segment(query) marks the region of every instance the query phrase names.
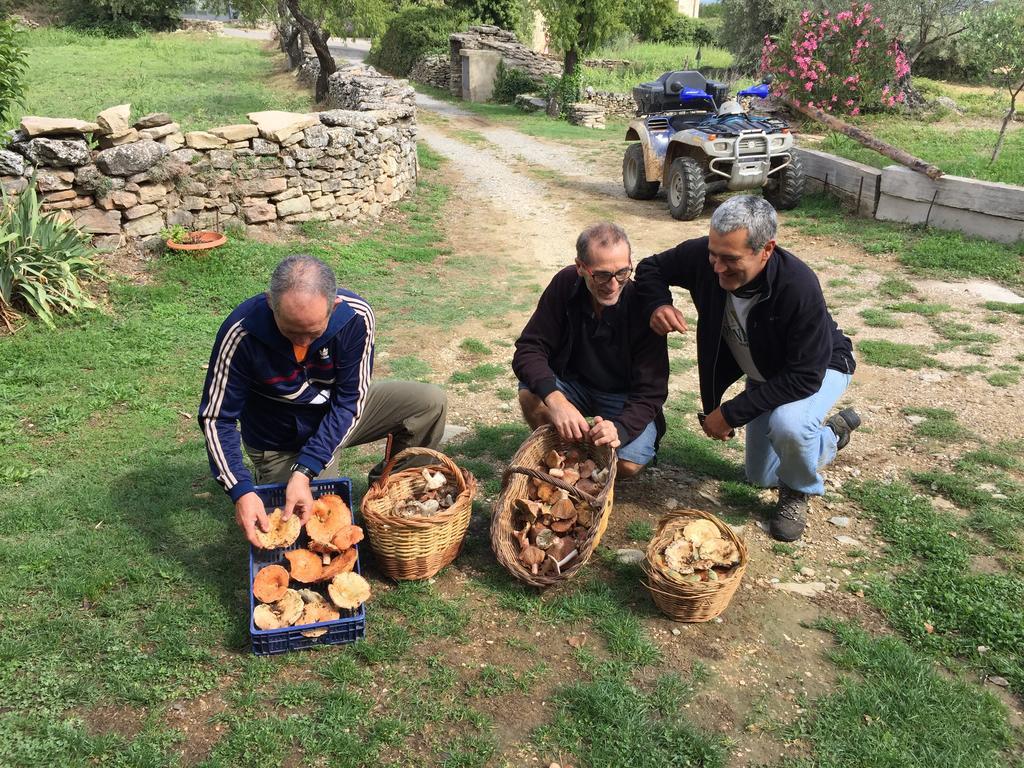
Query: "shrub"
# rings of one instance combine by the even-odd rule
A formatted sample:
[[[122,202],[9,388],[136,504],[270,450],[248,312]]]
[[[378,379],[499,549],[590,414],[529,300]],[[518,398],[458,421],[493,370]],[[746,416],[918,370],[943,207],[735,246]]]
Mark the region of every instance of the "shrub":
[[[628,0],[623,6],[623,22],[630,31],[642,40],[651,41],[661,40],[666,31],[674,22],[678,16],[676,0]]]
[[[146,30],[163,31],[177,28],[180,24],[181,14],[189,0],[133,0],[129,3],[122,0],[63,0],[62,17],[66,23],[77,28],[94,30],[102,34],[114,37],[137,36]]]
[[[758,65],[765,36],[779,35],[785,29],[788,19],[797,14],[800,7],[798,0],[722,0],[720,42],[733,54],[735,65],[745,71],[753,72]]]
[[[497,69],[492,100],[498,103],[513,103],[519,94],[531,92],[537,90],[538,84],[523,71],[515,68],[506,68],[503,62],[499,62]]]
[[[715,40],[714,34],[706,23],[700,20],[678,14],[663,31],[657,41],[679,46],[689,46],[704,47],[714,44]]]
[[[861,4],[854,0],[847,9],[832,14],[827,10],[813,11],[805,10],[789,24],[777,43],[765,36],[760,69],[774,76],[773,92],[778,95],[828,111],[856,115],[865,110],[889,109],[905,102],[907,95],[899,83],[908,81],[910,65],[899,41],[887,33],[882,19],[872,13],[873,7],[870,3]]]
[[[26,65],[26,53],[20,45],[13,23],[10,19],[0,17],[0,125],[4,124],[10,116],[12,108],[21,100],[23,93],[23,82],[22,78]]]
[[[461,12],[446,8],[414,7],[404,9],[391,19],[383,36],[373,44],[367,61],[376,67],[390,74],[401,77],[407,76],[413,65],[421,56],[431,53],[447,53],[449,49],[449,35],[461,29],[468,21],[467,17]]]
[[[79,284],[79,277],[95,277],[94,263],[89,257],[91,251],[87,238],[69,223],[59,221],[55,213],[41,214],[33,177],[27,189],[14,202],[4,194],[0,208],[0,317],[9,329],[19,312],[28,310],[49,326],[54,327],[54,315],[60,312],[73,313],[78,309],[95,307]]]

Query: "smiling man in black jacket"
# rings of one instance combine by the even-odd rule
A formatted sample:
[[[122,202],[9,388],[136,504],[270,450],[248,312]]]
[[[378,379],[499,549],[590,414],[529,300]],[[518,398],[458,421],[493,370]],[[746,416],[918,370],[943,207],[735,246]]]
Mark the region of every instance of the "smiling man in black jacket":
[[[698,311],[697,354],[704,431],[709,437],[727,441],[739,427],[746,427],[745,467],[748,480],[763,487],[779,487],[779,501],[769,521],[769,533],[783,542],[798,539],[806,527],[807,497],[825,492],[821,471],[848,442],[860,419],[852,408],[845,409],[826,420],[826,415],[846,390],[855,367],[852,346],[828,312],[818,279],[809,267],[792,254],[776,245],[777,212],[761,197],[739,196],[727,199],[711,217],[710,236],[686,241],[673,249],[643,260],[637,268],[637,283],[651,327],[658,334],[688,330],[682,314],[672,304],[670,285],[688,289]],[[731,399],[721,402],[726,389],[745,374],[745,388]]]
[[[630,277],[632,273],[631,248],[625,232],[615,224],[604,222],[587,227],[577,239],[575,264],[559,271],[542,294],[535,311],[517,341],[512,367],[520,381],[519,400],[525,418],[532,428],[550,422],[565,440],[587,439],[598,445],[608,444],[618,450],[617,475],[624,478],[638,473],[655,455],[658,441],[665,430],[662,407],[667,396],[668,363],[666,338],[652,332]]]

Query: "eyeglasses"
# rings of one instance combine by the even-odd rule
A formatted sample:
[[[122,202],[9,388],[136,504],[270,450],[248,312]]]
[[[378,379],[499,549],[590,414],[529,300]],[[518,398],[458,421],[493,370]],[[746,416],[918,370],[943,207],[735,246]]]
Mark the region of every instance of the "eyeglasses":
[[[587,274],[589,275],[596,285],[602,286],[607,284],[614,278],[618,283],[623,284],[628,280],[634,268],[630,265],[614,272],[601,271],[595,272],[591,271],[587,265],[578,260],[578,263]]]

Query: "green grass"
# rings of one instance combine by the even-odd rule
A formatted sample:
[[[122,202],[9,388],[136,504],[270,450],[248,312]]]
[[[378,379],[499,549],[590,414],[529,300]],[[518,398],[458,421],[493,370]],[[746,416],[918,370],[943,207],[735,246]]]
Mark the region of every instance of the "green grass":
[[[469,354],[475,356],[486,356],[491,354],[492,350],[482,341],[472,338],[466,338],[459,345],[460,349]]]
[[[1024,285],[1024,244],[1006,245],[963,235],[861,219],[849,216],[838,201],[823,195],[809,195],[804,198],[799,208],[786,213],[786,222],[806,235],[842,237],[858,243],[868,254],[895,254],[902,265],[919,274],[938,277],[981,277],[995,280],[1014,286]],[[900,290],[900,284],[882,282],[888,290]]]
[[[654,536],[654,529],[650,523],[646,521],[632,521],[626,525],[626,535],[630,540],[642,543],[649,541]]]
[[[886,309],[893,312],[918,314],[927,317],[935,317],[942,313],[951,311],[952,307],[948,304],[936,303],[914,302],[905,301],[886,305]]]
[[[467,371],[457,371],[450,376],[449,381],[454,384],[468,384],[493,381],[503,374],[509,374],[510,370],[508,366],[494,363],[483,363],[475,366]]]
[[[839,680],[838,689],[815,700],[796,724],[784,731],[785,736],[811,744],[811,756],[784,761],[787,766],[806,768],[861,768],[865,766],[904,766],[908,768],[929,768],[940,765],[967,768],[994,768],[1005,764],[1013,740],[1003,705],[991,694],[965,682],[939,674],[930,660],[895,637],[874,637],[849,624],[829,620],[818,625],[834,634],[837,646],[828,655],[846,674]]]
[[[992,301],[988,301],[983,305],[987,309],[993,311],[1024,315],[1024,302],[1018,303],[1011,303]]]
[[[430,364],[414,355],[408,355],[387,360],[387,369],[390,378],[405,380],[429,381],[432,371]]]
[[[917,435],[946,442],[960,440],[970,436],[970,432],[959,424],[954,413],[944,409],[921,407],[907,407],[902,410],[905,415],[923,417],[925,420],[912,426]]]
[[[900,277],[890,275],[884,278],[879,284],[877,288],[878,292],[883,295],[895,299],[900,299],[915,292],[913,285],[906,280]]]
[[[900,322],[891,312],[884,309],[876,308],[868,308],[858,312],[868,327],[895,328],[902,326]]]
[[[1018,383],[1021,378],[1021,373],[1013,371],[1001,371],[987,376],[986,379],[991,386],[1002,387],[1007,387]]]
[[[26,32],[23,37],[28,56],[25,103],[14,115],[36,115],[94,120],[99,111],[115,105],[131,102],[133,119],[150,112],[168,112],[186,130],[247,122],[246,113],[265,110],[307,111],[313,107],[310,94],[303,89],[275,88],[268,83],[279,70],[282,60],[279,53],[253,41],[203,35],[173,34],[149,34],[136,38],[113,39],[79,33],[65,28],[42,28]]]
[[[928,124],[916,118],[886,115],[852,119],[853,123],[864,128],[882,140],[896,145],[912,154],[938,166],[948,174],[1018,185],[1024,184],[1024,133],[1010,129],[1007,134],[999,160],[995,163],[989,163],[999,128],[953,128]],[[840,134],[829,134],[823,144],[825,151],[879,168],[892,164],[892,160],[883,156]],[[1009,105],[1006,98],[1003,110]]]
[[[924,349],[918,346],[892,342],[884,340],[862,340],[857,342],[857,349],[863,361],[873,365],[889,368],[915,369],[937,366],[937,361],[926,353]]]
[[[589,67],[583,67],[583,84],[599,90],[629,94],[635,85],[654,80],[667,71],[680,69],[685,61],[695,62],[696,47],[678,46],[665,43],[631,42],[615,43],[604,46],[587,57],[624,60],[630,62],[628,66],[614,70]],[[701,67],[726,68],[732,64],[732,55],[724,49],[709,47],[702,50]]]

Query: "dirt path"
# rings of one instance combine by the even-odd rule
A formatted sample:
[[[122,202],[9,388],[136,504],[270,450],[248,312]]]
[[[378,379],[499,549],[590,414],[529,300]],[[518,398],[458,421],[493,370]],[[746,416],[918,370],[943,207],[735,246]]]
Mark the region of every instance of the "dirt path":
[[[830,496],[815,503],[807,536],[797,544],[795,557],[781,555],[752,520],[744,529],[751,552],[749,578],[721,623],[687,627],[653,619],[648,630],[662,643],[668,665],[686,669],[696,658],[710,665],[720,682],[705,701],[705,720],[735,739],[734,764],[741,765],[778,758],[781,744],[744,725],[758,701],[769,701],[773,714],[785,718],[796,711],[799,696],[825,691],[836,673],[820,652],[825,636],[805,626],[819,616],[848,616],[882,629],[881,621],[864,601],[841,587],[852,574],[841,564],[851,547],[835,540],[837,535],[853,536],[867,552],[878,552],[870,525],[839,492],[847,478],[898,478],[911,469],[949,469],[965,446],[937,450],[914,439],[904,407],[925,407],[949,409],[983,441],[1024,438],[1024,423],[1005,417],[1024,407],[1024,389],[1019,383],[999,388],[987,383],[984,372],[955,370],[982,362],[989,371],[1015,364],[1024,345],[1024,326],[1014,317],[996,323],[982,306],[983,300],[1024,301],[1009,290],[987,282],[954,283],[910,278],[890,258],[866,255],[857,245],[828,237],[806,237],[788,229],[782,215],[779,241],[816,268],[837,321],[857,336],[930,346],[941,340],[927,320],[914,314],[900,315],[902,328],[868,328],[858,312],[885,304],[876,287],[886,276],[899,275],[912,281],[919,301],[950,304],[949,321],[999,335],[979,356],[958,347],[937,356],[948,368],[916,371],[861,364],[843,403],[854,403],[865,418],[865,427],[828,473]],[[644,203],[625,198],[620,181],[621,144],[583,142],[574,146],[527,136],[428,97],[421,101],[420,138],[447,159],[446,170],[453,192],[445,214],[445,227],[454,253],[477,253],[483,244],[497,258],[512,259],[544,286],[555,270],[572,262],[575,237],[585,225],[602,218],[614,219],[629,232],[637,259],[707,232],[709,210],[695,222],[677,222],[669,216],[663,198]],[[717,482],[665,467],[623,486],[605,542],[612,547],[635,547],[624,531],[628,521],[654,521],[675,502],[717,511]],[[453,409],[466,424],[514,420],[518,408],[497,400],[492,392],[466,392],[452,391]],[[505,350],[503,363],[512,356],[509,347],[529,313],[523,311],[497,329],[471,323],[449,330],[452,346],[468,335]],[[813,599],[779,591],[772,582],[822,582],[826,592]],[[696,392],[696,369],[672,376],[672,394]],[[692,335],[672,356],[694,357]],[[850,527],[841,529],[826,522],[833,516],[850,517]],[[794,563],[811,570],[807,577],[796,574]],[[442,382],[451,371],[434,369]],[[678,301],[692,315],[687,296]]]

